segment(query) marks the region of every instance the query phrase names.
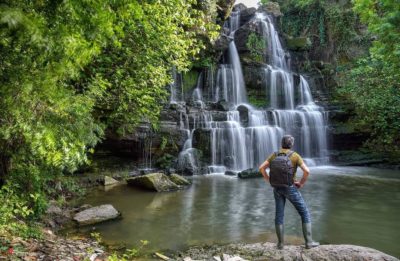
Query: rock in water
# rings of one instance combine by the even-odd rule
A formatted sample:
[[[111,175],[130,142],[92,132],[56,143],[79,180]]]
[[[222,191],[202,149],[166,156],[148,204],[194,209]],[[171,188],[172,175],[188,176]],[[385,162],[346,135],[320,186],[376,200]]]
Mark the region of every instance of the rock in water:
[[[236,176],[236,172],[228,170],[227,171],[226,170],[224,174],[230,176]]]
[[[171,174],[169,177],[172,182],[180,186],[184,186],[191,185],[191,184],[188,180],[177,174]]]
[[[109,177],[110,176],[105,176],[104,179],[104,186],[106,186],[113,185],[118,183],[118,181],[113,178]]]
[[[151,173],[153,174],[149,174],[137,177],[127,179],[127,181],[128,185],[133,186],[144,189],[158,192],[169,191],[178,190],[179,186],[170,180],[165,174],[161,173]]]
[[[104,204],[106,205],[102,205],[84,210],[76,214],[73,219],[80,225],[86,225],[93,224],[113,219],[117,218],[120,214],[113,206],[109,204]]]
[[[262,177],[262,175],[259,171],[258,169],[248,169],[243,171],[242,171],[238,173],[238,177],[243,179],[252,178],[257,178]]]

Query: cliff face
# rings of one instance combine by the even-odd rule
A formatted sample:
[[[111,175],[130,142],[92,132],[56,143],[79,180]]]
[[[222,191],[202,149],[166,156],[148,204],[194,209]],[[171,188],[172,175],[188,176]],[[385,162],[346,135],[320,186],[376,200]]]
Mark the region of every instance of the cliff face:
[[[281,36],[292,56],[292,69],[307,75],[310,80],[314,98],[328,110],[329,122],[330,154],[332,163],[349,164],[366,164],[378,162],[375,155],[364,153],[362,146],[368,137],[364,130],[358,128],[352,121],[354,114],[354,106],[340,92],[340,86],[345,83],[341,82],[341,75],[342,69],[349,67],[358,59],[368,54],[371,41],[371,37],[367,32],[367,28],[360,22],[358,16],[353,12],[351,1],[347,0],[335,1],[331,0],[323,1],[316,1],[308,6],[302,7],[293,4],[291,0],[278,0],[284,13],[279,22],[281,29]]]
[[[365,133],[355,128],[351,121],[353,110],[352,105],[337,94],[340,68],[361,56],[366,52],[368,45],[356,45],[366,39],[365,29],[351,11],[348,1],[333,2],[327,7],[316,5],[309,11],[315,18],[305,17],[304,10],[288,7],[286,1],[279,1],[283,8],[273,1],[259,9],[269,13],[279,30],[279,35],[284,48],[290,52],[292,70],[305,76],[308,80],[315,103],[326,108],[328,118],[329,156],[332,163],[351,163],[360,164],[377,163],[373,155],[363,153],[360,147],[367,137]],[[217,79],[216,66],[212,63],[195,65],[190,72],[182,74],[174,73],[174,83],[171,87],[171,103],[166,104],[160,118],[160,123],[158,132],[151,131],[149,125],[144,124],[133,133],[120,138],[110,134],[101,147],[114,153],[129,155],[129,157],[143,160],[151,154],[152,166],[172,167],[177,166],[177,158],[189,136],[188,130],[196,124],[198,112],[204,109],[213,111],[212,119],[227,120],[228,105],[223,102],[206,102],[202,105],[195,102],[193,95],[195,88],[203,90],[202,96],[207,100],[212,100],[208,91],[213,88]],[[240,57],[249,103],[255,107],[267,107],[266,101],[267,91],[265,74],[262,68],[268,58],[263,50],[269,43],[263,42],[262,30],[253,18],[257,10],[253,8],[247,8],[241,4],[232,7],[233,1],[226,0],[216,2],[216,21],[222,25],[231,12],[240,11],[239,28],[232,37],[226,29],[222,28],[220,37],[210,45],[213,50],[207,50],[205,55],[222,64],[230,41],[234,40]],[[183,172],[190,174],[200,173],[206,166],[206,162],[210,157],[209,133],[197,129],[193,134],[192,146],[197,150],[194,154],[199,166],[188,166]],[[341,36],[333,18],[332,12],[343,20],[340,25],[352,24],[351,32]],[[296,32],[288,28],[299,19],[310,21],[303,28],[299,27]],[[206,1],[201,1],[205,8],[213,3]],[[299,82],[299,76],[294,75],[294,80]],[[350,39],[340,39],[348,36]]]

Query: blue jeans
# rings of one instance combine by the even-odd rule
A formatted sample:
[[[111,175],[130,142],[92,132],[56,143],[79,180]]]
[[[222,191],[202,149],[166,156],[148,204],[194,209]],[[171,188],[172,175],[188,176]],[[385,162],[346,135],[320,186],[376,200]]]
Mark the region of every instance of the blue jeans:
[[[297,188],[293,185],[289,187],[280,187],[274,188],[274,193],[276,210],[275,215],[275,223],[281,225],[284,221],[284,211],[286,200],[287,198],[291,202],[301,217],[303,223],[311,223],[311,219],[309,211],[301,194]]]

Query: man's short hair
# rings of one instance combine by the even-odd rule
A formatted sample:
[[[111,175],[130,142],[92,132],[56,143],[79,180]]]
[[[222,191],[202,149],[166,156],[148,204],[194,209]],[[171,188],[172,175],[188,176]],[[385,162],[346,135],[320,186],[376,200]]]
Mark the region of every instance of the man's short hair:
[[[281,144],[282,148],[285,149],[291,149],[293,147],[294,143],[294,137],[290,135],[285,135],[282,137]]]

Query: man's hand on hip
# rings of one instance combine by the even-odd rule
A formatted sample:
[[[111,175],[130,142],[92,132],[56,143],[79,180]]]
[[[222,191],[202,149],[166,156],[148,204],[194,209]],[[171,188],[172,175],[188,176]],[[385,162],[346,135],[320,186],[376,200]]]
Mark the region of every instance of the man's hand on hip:
[[[300,182],[296,181],[295,183],[294,181],[294,185],[299,189],[303,187],[305,185]]]

